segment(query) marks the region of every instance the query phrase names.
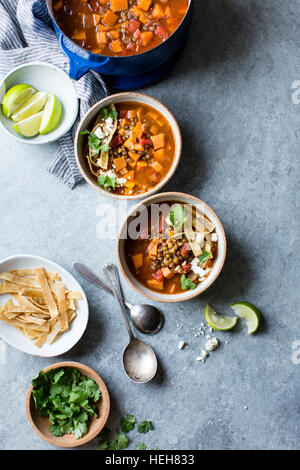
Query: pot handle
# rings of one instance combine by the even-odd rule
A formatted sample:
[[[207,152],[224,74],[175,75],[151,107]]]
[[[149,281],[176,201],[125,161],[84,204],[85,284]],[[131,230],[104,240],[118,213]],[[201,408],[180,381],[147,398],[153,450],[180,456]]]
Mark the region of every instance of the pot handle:
[[[91,69],[96,70],[100,72],[101,67],[107,63],[111,59],[108,57],[103,60],[104,61],[99,63],[86,60],[72,54],[67,48],[64,43],[64,34],[59,34],[59,43],[62,50],[67,57],[68,57],[70,66],[69,73],[70,78],[74,80],[78,80]]]

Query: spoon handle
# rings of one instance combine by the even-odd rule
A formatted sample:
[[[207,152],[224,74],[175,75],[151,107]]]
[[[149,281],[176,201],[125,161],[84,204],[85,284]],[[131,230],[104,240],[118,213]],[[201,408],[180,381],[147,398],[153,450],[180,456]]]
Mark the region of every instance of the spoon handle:
[[[114,293],[110,287],[89,267],[88,266],[81,263],[73,263],[73,266],[76,271],[82,276],[89,281],[101,289],[105,291],[114,297]],[[133,307],[129,302],[124,299],[123,300],[123,301],[128,309],[132,309]]]
[[[107,280],[111,286],[114,295],[118,302],[122,312],[124,321],[129,335],[130,339],[135,338],[131,329],[127,316],[121,290],[120,282],[117,268],[113,263],[108,263],[104,266],[103,270]]]

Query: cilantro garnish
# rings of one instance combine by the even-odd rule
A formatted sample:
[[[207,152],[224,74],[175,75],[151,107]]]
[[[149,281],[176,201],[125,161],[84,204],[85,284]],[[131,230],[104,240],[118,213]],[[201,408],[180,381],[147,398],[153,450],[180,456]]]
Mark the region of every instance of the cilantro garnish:
[[[169,216],[170,221],[173,227],[177,230],[181,228],[184,223],[186,219],[184,213],[184,207],[180,204],[176,204],[172,205],[171,210]]]
[[[138,426],[138,432],[145,434],[149,431],[154,429],[153,428],[152,423],[153,422],[144,420]]]
[[[201,255],[198,257],[200,262],[203,263],[208,259],[211,257],[211,253],[206,251],[203,251]]]
[[[134,415],[128,414],[120,420],[120,428],[122,432],[127,433],[134,429],[136,421],[136,419]]]
[[[32,381],[33,390],[32,392],[36,408],[42,417],[49,417],[50,425],[50,432],[55,436],[59,437],[65,434],[73,433],[77,440],[87,433],[89,425],[89,417],[97,417],[97,403],[102,395],[97,384],[94,380],[83,375],[76,369],[72,368],[61,368],[59,369],[52,369],[45,373],[42,370]]]
[[[116,110],[107,108],[103,108],[101,111],[101,114],[106,121],[109,118],[114,119],[118,116],[118,112]]]
[[[145,450],[146,448],[146,447],[145,443],[141,442],[142,443],[137,444],[135,449],[138,450]]]
[[[190,280],[192,279],[187,278],[183,273],[180,279],[181,283],[181,288],[184,290],[191,289],[191,290],[195,288],[196,287],[195,283]]]
[[[104,143],[105,144],[101,143],[101,141],[97,136],[97,135],[87,130],[80,132],[81,135],[88,135],[88,144],[91,149],[98,153],[101,151],[105,151],[104,152],[108,150],[108,145]]]
[[[117,179],[113,177],[110,177],[104,174],[100,174],[102,175],[99,175],[97,181],[99,185],[104,187],[105,189],[110,188],[115,189],[116,185]]]

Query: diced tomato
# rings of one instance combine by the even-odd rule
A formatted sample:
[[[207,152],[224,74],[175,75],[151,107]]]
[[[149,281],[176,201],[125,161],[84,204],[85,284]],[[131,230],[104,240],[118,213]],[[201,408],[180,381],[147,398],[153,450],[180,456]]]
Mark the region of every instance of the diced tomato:
[[[153,273],[152,277],[158,281],[159,281],[159,282],[163,280],[164,278],[163,274],[161,270],[156,271],[155,273]]]
[[[158,172],[154,171],[153,171],[152,175],[152,179],[153,183],[157,184],[160,180],[160,176]]]
[[[139,29],[138,29],[133,33],[133,37],[134,35],[135,39],[138,39],[139,38],[141,34],[141,30]]]
[[[133,33],[138,29],[140,28],[140,24],[142,24],[140,22],[134,19],[130,19],[128,23],[128,28],[131,33]]]
[[[110,147],[111,148],[112,148],[122,145],[123,141],[121,135],[117,134],[111,141],[109,145]]]
[[[169,35],[167,31],[163,26],[159,24],[156,28],[155,30],[155,34],[161,38],[165,40],[166,39],[167,39]]]
[[[185,263],[187,264],[181,266],[182,271],[186,274],[187,273],[190,271],[191,267],[192,266],[188,263]]]
[[[151,146],[153,145],[151,140],[144,137],[141,138],[140,139],[139,137],[138,142],[143,145],[147,145]]]
[[[180,253],[181,251],[181,254],[184,258],[188,256],[188,251],[190,248],[189,244],[185,243],[181,248]]]

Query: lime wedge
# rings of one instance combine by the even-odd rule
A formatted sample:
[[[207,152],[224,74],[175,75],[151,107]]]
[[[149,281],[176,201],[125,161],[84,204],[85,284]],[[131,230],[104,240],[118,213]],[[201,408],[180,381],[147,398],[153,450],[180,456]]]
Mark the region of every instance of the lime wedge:
[[[17,112],[11,116],[11,119],[15,122],[19,122],[28,118],[42,110],[46,102],[47,98],[47,94],[44,92],[37,92],[28,98],[23,104],[20,108],[18,108]]]
[[[8,90],[3,99],[2,107],[5,117],[9,117],[18,110],[18,109],[31,95],[37,91],[31,86],[27,84],[18,84]]]
[[[13,125],[13,129],[19,134],[25,137],[33,137],[39,133],[39,130],[43,114],[43,112],[40,112],[28,118]]]
[[[40,134],[46,134],[52,131],[56,128],[60,121],[62,113],[62,105],[59,99],[53,94],[49,94],[44,110],[40,128]]]
[[[248,327],[248,333],[249,335],[255,332],[257,329],[259,325],[259,317],[260,315],[258,310],[253,304],[246,302],[238,302],[233,304],[232,303],[231,307],[234,311],[236,315],[237,315],[241,318],[245,319]]]
[[[218,330],[224,331],[232,329],[236,324],[238,320],[238,317],[230,317],[221,315],[216,312],[210,305],[206,305],[205,310],[205,318],[207,322],[213,329]]]

